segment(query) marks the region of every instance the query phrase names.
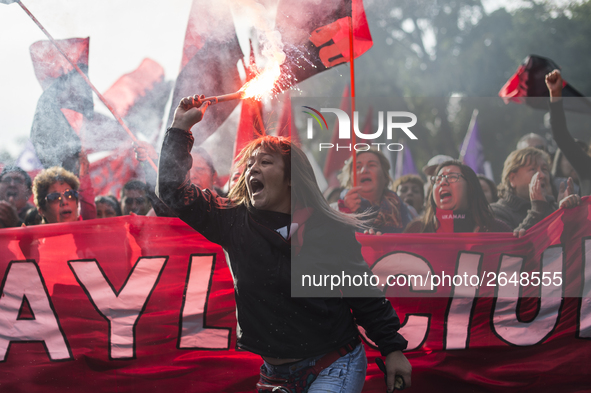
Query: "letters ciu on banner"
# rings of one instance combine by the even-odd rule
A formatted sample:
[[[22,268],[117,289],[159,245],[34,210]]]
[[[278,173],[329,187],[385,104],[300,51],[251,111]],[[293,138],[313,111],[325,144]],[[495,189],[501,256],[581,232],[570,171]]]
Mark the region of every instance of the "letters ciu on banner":
[[[177,219],[136,216],[3,230],[0,236],[0,391],[29,392],[48,392],[69,390],[136,392],[169,389],[192,392],[251,392],[257,380],[261,357],[236,349],[236,326],[232,280],[222,250]],[[591,356],[591,205],[587,197],[579,208],[558,211],[518,239],[509,234],[437,234],[358,236],[366,262],[399,314],[403,323],[401,331],[410,343],[407,354],[413,366],[413,390],[440,390],[443,385],[455,391],[580,391],[589,385],[588,360]],[[372,360],[380,354],[368,339],[364,339],[370,363],[364,392],[383,392],[383,378]]]

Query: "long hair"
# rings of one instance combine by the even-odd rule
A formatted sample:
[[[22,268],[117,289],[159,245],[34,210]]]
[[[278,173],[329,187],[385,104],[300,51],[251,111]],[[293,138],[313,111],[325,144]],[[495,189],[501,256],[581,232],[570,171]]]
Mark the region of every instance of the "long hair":
[[[330,207],[319,188],[311,165],[304,152],[287,138],[266,135],[254,140],[244,147],[237,158],[236,167],[246,167],[248,161],[257,148],[269,153],[282,155],[285,179],[291,180],[291,209],[293,214],[295,209],[310,207],[314,209],[314,213],[342,224],[355,227],[364,226],[363,222],[358,215],[344,214]],[[244,205],[252,208],[247,187],[246,170],[245,170],[229,193],[228,198],[233,205]]]
[[[511,186],[509,177],[510,174],[518,171],[521,167],[529,165],[534,162],[539,158],[544,159],[550,166],[550,157],[545,151],[532,147],[529,147],[518,150],[512,151],[506,159],[504,163],[501,182],[497,188],[499,198],[503,198],[511,194],[515,194],[515,189]]]
[[[442,168],[449,166],[458,166],[467,183],[468,212],[471,214],[475,222],[475,225],[479,227],[479,232],[485,232],[489,230],[494,221],[494,217],[492,211],[483,191],[477,176],[473,170],[468,166],[463,164],[457,160],[451,160],[443,163],[438,166],[435,172],[435,176],[440,172]],[[422,220],[423,228],[421,232],[430,233],[434,232],[438,229],[436,218],[437,206],[434,199],[433,193],[434,187],[431,187],[431,191],[428,198],[427,208]]]

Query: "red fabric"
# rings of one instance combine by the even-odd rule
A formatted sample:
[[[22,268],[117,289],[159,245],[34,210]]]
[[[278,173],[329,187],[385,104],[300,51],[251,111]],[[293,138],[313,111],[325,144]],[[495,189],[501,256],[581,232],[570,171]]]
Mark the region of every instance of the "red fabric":
[[[124,184],[128,181],[139,177],[138,168],[139,163],[135,160],[133,151],[130,147],[121,149],[102,159],[90,164],[90,174],[93,187],[95,191],[95,195],[107,195],[111,194],[115,196],[119,199],[119,193]]]
[[[193,0],[188,19],[181,64],[181,69],[174,86],[172,103],[166,126],[171,126],[175,109],[182,98],[196,94],[203,94],[207,96],[213,96],[237,92],[242,85],[237,64],[244,56],[238,42],[230,8],[230,2],[226,0],[214,2],[207,0]],[[239,102],[238,99],[212,106],[207,110],[207,114],[202,121],[193,126],[191,130],[195,139],[195,146],[202,144],[227,119]]]
[[[347,149],[330,149],[329,148],[323,171],[325,177],[329,183],[329,187],[335,188],[340,186],[339,180],[337,179],[337,175],[343,167],[345,162],[351,155],[351,151]],[[351,111],[350,90],[349,86],[346,86],[343,92],[340,108],[349,115]],[[339,130],[338,123],[335,123],[330,143],[336,147],[340,140],[338,136]],[[347,143],[341,143],[341,145],[347,145]]]
[[[278,6],[276,25],[278,30],[281,34],[287,59],[282,66],[283,73],[293,77],[279,81],[280,86],[283,90],[292,85],[336,65],[350,61],[349,35],[351,24],[353,28],[354,58],[358,57],[367,51],[373,44],[363,6],[362,0],[348,0],[326,1],[304,0],[298,3],[296,8],[292,1],[282,0]]]
[[[0,380],[5,391],[56,392],[84,390],[90,392],[190,391],[195,392],[252,392],[258,377],[260,357],[235,349],[235,318],[233,284],[221,250],[176,218],[128,216],[115,218],[3,230],[0,239],[0,291],[0,350]],[[580,299],[584,284],[591,285],[591,277],[586,256],[591,246],[591,198],[584,198],[581,206],[568,210],[560,209],[519,239],[509,234],[436,234],[358,235],[364,257],[376,275],[425,273],[462,275],[460,267],[467,258],[476,264],[475,274],[485,276],[485,285],[470,295],[466,288],[436,287],[436,291],[410,292],[408,288],[389,288],[386,293],[405,325],[401,331],[409,341],[407,356],[413,365],[413,391],[496,392],[548,391],[577,392],[587,391],[589,378],[588,361],[591,357],[591,307],[588,297]],[[518,307],[519,323],[534,323],[518,332],[508,341],[505,335],[512,327],[498,321],[507,315],[496,310],[504,299],[492,297],[501,287],[487,286],[490,272],[498,273],[501,261],[509,257],[524,256],[527,271],[539,269],[540,263],[551,259],[544,252],[561,246],[561,263],[552,265],[564,280],[564,299],[554,311],[538,313],[538,299],[523,297]],[[103,298],[117,294],[142,308],[134,328],[128,357],[122,357],[126,344],[111,346],[109,338],[120,339],[109,330],[109,319],[99,312],[116,315],[117,307],[128,307],[128,302],[105,304]],[[46,345],[37,341],[7,343],[6,338],[27,330],[33,316],[39,321],[53,313],[58,317],[53,338],[63,336],[68,347],[51,362]],[[384,392],[383,375],[372,360],[380,354],[366,341],[369,364],[364,392]],[[185,341],[187,323],[200,318],[205,336]],[[128,294],[129,287],[149,294],[144,304]],[[153,282],[138,286],[137,277],[148,277],[152,266],[157,277]],[[545,318],[550,320],[548,334],[535,325]],[[105,282],[103,295],[96,296],[97,281]],[[18,332],[5,326],[8,322],[21,324]],[[39,312],[43,299],[51,299],[45,306],[46,313]],[[84,276],[85,267],[101,266]],[[524,296],[535,295],[533,288],[524,289]],[[44,325],[31,334],[43,334]],[[187,313],[187,309],[200,309],[204,312]],[[540,335],[539,342],[525,344]]]
[[[277,136],[287,137],[291,138],[291,142],[297,146],[301,148],[301,142],[298,134],[298,130],[295,124],[295,121],[292,115],[291,98],[288,91],[285,96],[282,110],[277,129]]]
[[[75,70],[72,66],[55,47],[51,41],[45,40],[34,42],[30,47],[30,52],[35,74],[42,87],[44,90],[48,87],[59,77],[67,74]],[[56,40],[57,45],[59,45],[61,50],[66,54],[71,61],[78,65],[84,65],[88,66],[89,46],[89,37],[85,38],[75,38],[60,40]]]
[[[146,57],[142,62],[138,68],[132,72],[121,76],[103,95],[121,117],[125,117],[129,111],[136,103],[139,98],[143,97],[157,85],[164,80],[164,69],[156,62]]]
[[[252,99],[244,99],[242,102],[241,113],[234,146],[234,160],[245,146],[250,142],[265,134],[262,115],[262,102]]]

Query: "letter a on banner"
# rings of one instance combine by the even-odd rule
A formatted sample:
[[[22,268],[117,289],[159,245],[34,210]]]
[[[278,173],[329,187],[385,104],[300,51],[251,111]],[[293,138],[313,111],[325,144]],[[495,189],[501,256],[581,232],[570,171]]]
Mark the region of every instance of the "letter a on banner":
[[[36,341],[43,343],[51,360],[66,360],[72,358],[72,354],[60,326],[38,267],[36,263],[24,261],[25,262],[11,262],[7,269],[4,282],[0,291],[0,361],[4,361],[11,342]],[[26,298],[34,318],[30,319],[19,319],[19,313]]]
[[[87,261],[69,261],[70,266],[80,284],[97,310],[109,323],[110,359],[126,359],[135,358],[135,327],[159,278],[167,259],[166,257],[157,257],[155,258],[139,258],[127,279],[118,293],[114,289],[95,260]]]

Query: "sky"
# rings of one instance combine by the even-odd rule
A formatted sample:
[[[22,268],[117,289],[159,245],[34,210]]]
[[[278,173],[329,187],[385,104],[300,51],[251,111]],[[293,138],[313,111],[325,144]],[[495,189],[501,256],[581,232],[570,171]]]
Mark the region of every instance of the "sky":
[[[152,58],[164,68],[166,80],[174,80],[179,71],[185,31],[192,0],[169,0],[165,1],[145,0],[23,0],[23,3],[56,40],[77,37],[90,37],[89,78],[100,92],[106,91],[119,77],[136,69],[144,58]],[[0,150],[6,150],[14,157],[18,155],[29,134],[37,101],[43,90],[35,77],[28,47],[36,41],[48,39],[17,3],[8,5],[0,4],[0,51],[2,55],[0,63]],[[524,3],[520,0],[483,0],[486,11],[490,12],[501,6],[513,8]],[[109,112],[95,97],[95,110],[104,113]],[[566,0],[554,0],[563,4]]]
[[[144,58],[152,58],[165,69],[165,79],[174,79],[179,71],[185,31],[192,0],[170,0],[164,1],[144,0],[91,0],[23,0],[23,3],[56,40],[77,37],[90,37],[89,66],[89,78],[100,92],[106,91],[119,77],[136,69]],[[43,90],[35,77],[28,47],[36,41],[48,39],[18,4],[14,3],[9,5],[0,4],[0,51],[2,55],[0,63],[0,131],[1,141],[0,150],[7,149],[14,157],[22,146],[22,139],[28,137],[38,99]],[[95,98],[95,109],[103,113],[107,111],[99,100]]]

